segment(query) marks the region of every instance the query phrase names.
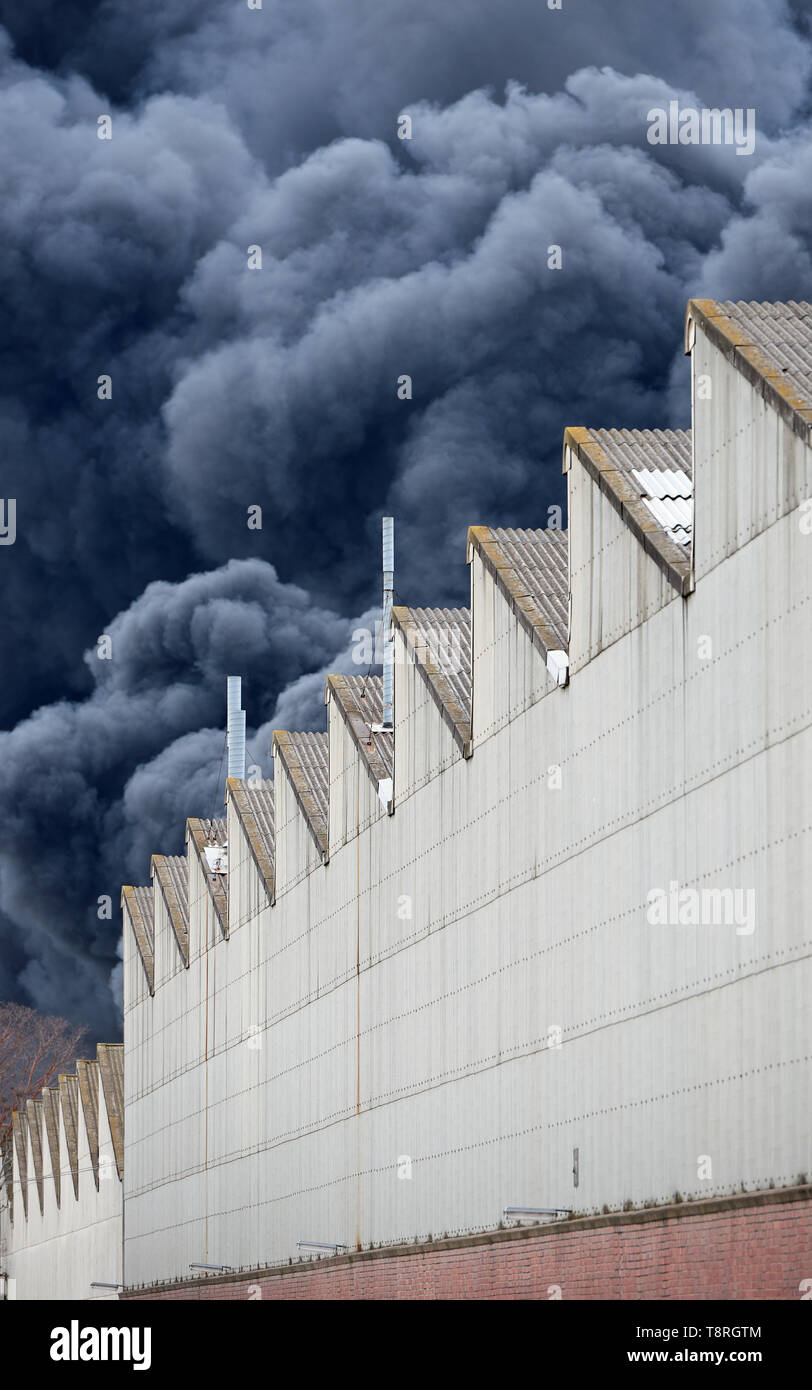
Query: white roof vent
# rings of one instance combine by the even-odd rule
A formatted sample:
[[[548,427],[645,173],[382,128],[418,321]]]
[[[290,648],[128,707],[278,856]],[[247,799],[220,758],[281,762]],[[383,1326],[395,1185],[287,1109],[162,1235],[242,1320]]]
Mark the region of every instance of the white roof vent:
[[[549,650],[547,654],[546,665],[549,673],[559,686],[567,685],[569,662],[568,654],[562,650]]]

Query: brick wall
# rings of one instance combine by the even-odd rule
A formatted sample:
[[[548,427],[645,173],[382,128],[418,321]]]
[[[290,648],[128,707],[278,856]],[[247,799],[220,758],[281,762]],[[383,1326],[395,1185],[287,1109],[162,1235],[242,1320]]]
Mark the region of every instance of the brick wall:
[[[802,1280],[812,1281],[812,1185],[788,1189],[561,1222],[540,1230],[528,1228],[358,1253],[295,1265],[127,1291],[125,1298],[244,1300],[446,1300],[607,1299],[611,1300],[716,1299],[799,1300]]]

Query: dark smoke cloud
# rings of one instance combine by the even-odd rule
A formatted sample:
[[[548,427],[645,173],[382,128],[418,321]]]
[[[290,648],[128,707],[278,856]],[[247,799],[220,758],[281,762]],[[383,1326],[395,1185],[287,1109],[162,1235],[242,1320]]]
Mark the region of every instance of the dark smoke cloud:
[[[280,691],[314,668],[343,661],[353,624],[314,604],[301,589],[280,583],[272,567],[257,560],[237,562],[174,585],[158,581],[107,627],[108,643],[85,654],[94,689],[88,700],[45,705],[0,738],[0,777],[5,815],[0,892],[4,942],[23,929],[29,956],[19,980],[40,1005],[79,1013],[90,1005],[92,1021],[115,1031],[116,1021],[107,984],[118,928],[118,899],[121,881],[146,881],[151,852],[182,852],[186,816],[223,814],[225,675],[248,671],[243,693],[252,728],[272,717]],[[269,732],[248,739],[267,776]],[[114,918],[98,917],[98,899],[105,894],[114,899]]]
[[[17,543],[0,548],[0,637],[8,674],[0,686],[0,781],[7,813],[0,843],[0,993],[71,1013],[112,1038],[119,1028],[109,981],[118,924],[96,918],[95,900],[127,880],[145,882],[150,852],[181,848],[185,817],[218,810],[225,674],[242,672],[255,760],[265,760],[272,726],[316,727],[323,722],[323,672],[347,668],[352,617],[376,600],[380,514],[396,514],[399,598],[412,603],[465,601],[464,532],[470,523],[533,525],[561,500],[560,439],[566,423],[640,427],[687,423],[687,378],[678,342],[688,295],[756,298],[812,296],[809,85],[812,51],[805,7],[771,0],[565,2],[559,13],[537,0],[463,0],[457,5],[265,0],[262,11],[206,0],[0,3],[1,293],[0,447],[5,461],[4,495],[17,497]],[[675,98],[683,104],[756,107],[760,138],[752,159],[727,148],[649,146],[646,112]],[[96,139],[99,114],[113,115],[113,141]],[[399,113],[412,116],[413,140],[396,139]],[[101,632],[114,642],[109,663],[93,654]],[[113,400],[97,399],[99,375],[113,377]],[[412,377],[413,400],[397,400],[396,380]],[[262,245],[263,269],[248,269],[248,246]],[[248,529],[247,508],[263,507],[263,530]],[[548,269],[551,244],[563,247],[563,270]]]

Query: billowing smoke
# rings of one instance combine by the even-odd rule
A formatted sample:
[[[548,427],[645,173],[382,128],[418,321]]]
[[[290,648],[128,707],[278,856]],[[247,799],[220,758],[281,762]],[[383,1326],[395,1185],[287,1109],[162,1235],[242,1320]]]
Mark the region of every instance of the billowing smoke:
[[[266,761],[271,728],[320,725],[324,671],[349,668],[350,632],[377,597],[380,514],[396,515],[398,599],[419,604],[465,602],[464,534],[469,523],[538,525],[562,498],[559,449],[565,424],[652,427],[687,423],[687,374],[679,347],[685,300],[692,294],[751,299],[812,296],[812,140],[809,93],[812,47],[803,8],[780,0],[588,1],[554,10],[537,0],[464,0],[454,5],[264,0],[262,11],[206,0],[32,2],[0,6],[0,222],[4,352],[0,404],[3,493],[17,500],[16,541],[0,547],[3,587],[0,781],[5,814],[0,846],[0,993],[88,1021],[97,1035],[116,1037],[119,1023],[108,980],[115,965],[120,882],[146,882],[150,853],[181,848],[185,817],[221,811],[225,674],[243,674],[251,761]],[[669,104],[755,108],[759,137],[751,157],[730,146],[649,145],[646,113]],[[97,138],[102,115],[111,116],[111,140]],[[112,898],[113,920],[97,916],[103,897]]]

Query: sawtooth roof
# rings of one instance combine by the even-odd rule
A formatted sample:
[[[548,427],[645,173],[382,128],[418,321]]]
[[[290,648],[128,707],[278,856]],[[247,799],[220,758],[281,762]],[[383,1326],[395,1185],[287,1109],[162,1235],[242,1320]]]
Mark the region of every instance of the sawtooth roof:
[[[96,1059],[78,1059],[75,1073],[61,1073],[57,1085],[45,1086],[37,1096],[28,1098],[12,1115],[11,1135],[6,1137],[0,1154],[10,1205],[13,1201],[13,1149],[16,1149],[25,1218],[28,1214],[28,1194],[32,1179],[36,1184],[41,1212],[44,1208],[45,1159],[46,1147],[50,1160],[49,1178],[53,1178],[57,1204],[61,1205],[63,1193],[61,1182],[62,1153],[60,1143],[60,1120],[64,1131],[66,1155],[72,1178],[74,1197],[79,1196],[79,1112],[81,1107],[97,1189],[99,1181],[99,1129],[102,1098],[109,1122],[118,1176],[123,1178],[124,1156],[124,1049],[122,1044],[98,1044]]]
[[[400,628],[415,658],[416,664],[465,757],[471,754],[472,683],[471,666],[471,615],[469,609],[428,609],[397,606],[392,609],[392,622]]]

